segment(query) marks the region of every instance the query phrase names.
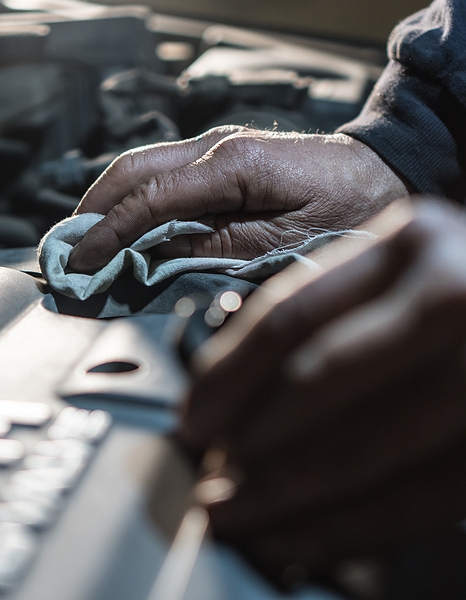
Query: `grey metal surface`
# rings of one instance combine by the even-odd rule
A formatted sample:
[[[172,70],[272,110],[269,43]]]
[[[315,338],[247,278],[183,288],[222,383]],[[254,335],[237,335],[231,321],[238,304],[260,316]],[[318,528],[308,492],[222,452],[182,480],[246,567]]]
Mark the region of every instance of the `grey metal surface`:
[[[166,315],[147,315],[130,319],[118,319],[108,324],[105,330],[58,388],[58,393],[63,397],[75,402],[95,399],[124,403],[131,405],[136,403],[158,407],[177,407],[183,395],[187,384],[185,371],[181,369],[173,347],[165,334],[171,318]]]
[[[16,600],[116,600],[143,599],[164,556],[166,549],[166,540],[150,525],[145,508],[147,488],[150,482],[151,468],[163,455],[158,450],[154,435],[125,427],[115,427],[96,458],[94,463],[70,501],[56,526],[46,535],[34,566],[17,592],[10,596]],[[145,464],[133,464],[139,455]]]
[[[0,535],[4,528],[3,542],[0,546],[0,584],[8,585],[7,576],[19,580],[3,596],[7,600],[147,600],[185,510],[194,475],[189,465],[170,440],[161,434],[174,426],[174,412],[147,406],[145,413],[132,403],[127,387],[126,397],[115,402],[114,414],[122,418],[89,456],[83,454],[82,461],[91,462],[80,481],[78,469],[62,457],[70,455],[68,451],[57,451],[46,444],[71,437],[89,444],[100,437],[102,419],[98,415],[86,425],[88,414],[68,408],[62,413],[66,404],[56,393],[57,386],[92,350],[104,332],[118,345],[118,323],[59,314],[47,308],[40,282],[32,276],[0,266],[0,399],[14,403],[4,407],[13,423],[8,437],[26,457],[0,473],[0,487],[3,497],[0,507]],[[187,588],[185,600],[276,600],[283,598],[233,552],[207,540],[201,547]],[[32,414],[38,416],[46,405],[52,419],[43,426],[14,425],[15,419],[24,420],[24,405],[14,402],[37,403]],[[121,339],[121,349],[131,339],[135,350],[140,340],[143,348],[148,348],[150,329],[141,337],[141,326],[147,316],[134,318],[134,335]],[[294,597],[312,600],[335,600],[336,596],[317,588],[309,588]],[[101,398],[88,394],[86,409],[100,409],[104,403]],[[165,334],[162,328],[152,328],[156,343],[161,343]],[[173,401],[182,388],[174,386],[171,391]],[[44,486],[39,485],[40,473],[46,471]],[[125,327],[131,327],[132,319],[126,319]],[[54,480],[56,485],[50,487],[46,482]]]

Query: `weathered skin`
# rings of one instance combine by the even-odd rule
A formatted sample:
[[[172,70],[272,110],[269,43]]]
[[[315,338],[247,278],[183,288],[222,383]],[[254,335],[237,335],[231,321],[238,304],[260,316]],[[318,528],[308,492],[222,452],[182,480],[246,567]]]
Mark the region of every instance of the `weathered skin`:
[[[408,193],[404,184],[374,152],[362,143],[344,135],[309,135],[258,131],[234,126],[214,129],[195,139],[169,144],[162,144],[133,150],[119,157],[87,192],[76,212],[99,212],[107,217],[89,231],[70,257],[69,265],[74,271],[85,272],[101,268],[121,249],[155,226],[174,218],[183,220],[204,218],[216,228],[213,234],[179,238],[162,249],[164,256],[218,256],[250,259],[276,247],[292,244],[304,238],[316,227],[334,230],[356,226],[377,213],[392,200]]]

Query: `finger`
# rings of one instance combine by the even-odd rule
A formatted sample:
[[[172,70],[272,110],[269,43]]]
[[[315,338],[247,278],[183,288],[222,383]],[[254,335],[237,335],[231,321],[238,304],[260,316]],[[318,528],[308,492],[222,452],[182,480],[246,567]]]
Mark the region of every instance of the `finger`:
[[[342,297],[346,299],[346,287],[348,287],[348,306],[352,306],[354,292],[361,286],[361,297],[370,297],[377,295],[376,288],[371,293],[370,288],[379,286],[381,292],[397,274],[403,265],[408,265],[413,257],[412,244],[398,244],[393,253],[393,243],[386,247],[387,240],[380,240],[378,249],[368,250],[376,244],[375,238],[357,237],[343,237],[312,252],[308,257],[312,263],[304,262],[296,263],[266,281],[242,310],[240,319],[234,321],[234,327],[226,327],[202,346],[195,356],[191,366],[199,373],[203,373],[221,360],[241,342],[248,346],[248,340],[244,339],[260,320],[266,318],[270,310],[283,301],[283,313],[287,313],[291,316],[293,305],[293,296],[298,293],[302,294],[313,293],[313,282],[320,276],[324,277],[323,282],[314,284],[323,287],[324,301],[332,303],[341,296],[337,293],[333,293],[332,285],[336,285],[335,292],[343,292]],[[406,223],[412,215],[411,207],[405,198],[404,202],[394,202],[369,223],[369,231],[375,231],[387,238]],[[338,269],[336,275],[328,275],[324,272]],[[268,323],[263,322],[265,330]],[[356,278],[358,283],[352,285]],[[301,314],[296,321],[300,322]],[[356,262],[352,266],[353,258]],[[301,316],[306,317],[307,312]]]
[[[235,214],[221,215],[215,219],[215,231],[210,234],[202,234],[178,236],[167,242],[158,246],[158,255],[166,258],[189,257],[219,257],[250,260],[272,251],[287,250],[291,251],[305,242],[309,242],[324,230],[327,234],[332,232],[315,226],[315,228],[310,225],[315,218],[307,205],[304,209],[281,213],[274,212],[254,214]],[[345,254],[348,259],[349,245],[351,240],[355,246],[363,246],[371,242],[373,238],[363,236],[347,239]],[[324,251],[319,255],[323,263],[328,259],[328,252]]]
[[[422,274],[422,268],[418,265],[420,272],[413,282],[411,275],[401,279],[391,293],[387,293],[333,320],[287,360],[288,376],[280,380],[275,379],[275,393],[268,399],[266,412],[251,404],[246,418],[241,422],[241,436],[235,435],[235,428],[231,433],[231,454],[240,461],[249,456],[270,460],[270,456],[282,452],[284,447],[301,435],[308,435],[353,406],[364,404],[368,398],[378,403],[388,386],[411,379],[418,371],[430,375],[430,370],[442,376],[441,364],[446,355],[456,355],[466,339],[466,287],[460,292],[457,282],[445,282],[441,287],[442,299],[428,300],[428,288],[431,271]]]
[[[159,255],[165,258],[186,257],[218,257],[248,260],[259,256],[279,246],[281,231],[275,222],[274,213],[263,215],[251,215],[237,214],[217,217],[214,224],[215,230],[212,234],[202,234],[178,236],[158,247]]]
[[[236,259],[251,260],[272,251],[279,249],[291,249],[311,239],[308,227],[296,222],[296,213],[279,214],[275,213],[221,215],[215,219],[215,231],[210,234],[202,234],[178,236],[167,242],[158,246],[158,254],[165,258],[190,257],[219,257]]]
[[[197,160],[207,152],[213,146],[223,139],[235,133],[250,131],[246,128],[233,126],[214,128],[199,137],[178,142],[162,143],[133,149],[121,155],[110,165],[85,194],[74,214],[90,212],[106,214],[116,205],[129,195],[133,189],[149,180],[154,175],[167,172]]]
[[[290,296],[283,299],[268,292],[256,293],[246,305],[244,313],[230,323],[201,350],[198,360],[211,367],[194,387],[190,395],[183,425],[184,436],[194,444],[207,443],[214,433],[224,434],[226,424],[232,427],[245,407],[264,400],[260,392],[264,382],[274,378],[277,368],[285,357],[323,324],[349,309],[381,293],[396,276],[401,267],[398,254],[387,252],[386,244],[377,244],[348,263],[344,263],[315,279],[315,273],[299,271],[296,286],[303,285],[297,291],[289,285]],[[219,389],[222,399],[219,403]]]
[[[287,269],[267,282],[246,304],[239,315],[219,333],[201,347],[194,357],[192,365],[202,376],[190,394],[182,427],[186,443],[196,445],[205,444],[216,428],[221,436],[223,425],[246,406],[253,406],[262,392],[260,388],[264,381],[275,379],[276,367],[285,356],[321,325],[354,306],[377,295],[387,288],[406,264],[412,260],[413,252],[412,244],[394,244],[388,237],[404,225],[412,216],[411,206],[405,202],[384,210],[370,226],[388,238],[376,244],[372,239],[343,239],[310,255],[326,265],[328,272],[321,275],[299,264]],[[218,402],[218,389],[222,389],[223,402]]]
[[[381,402],[388,386],[405,382],[418,372],[429,374],[429,370],[441,374],[444,357],[459,353],[466,337],[466,315],[463,307],[451,306],[440,314],[428,313],[420,316],[414,309],[411,315],[403,304],[396,311],[393,299],[389,296],[372,311],[366,307],[370,315],[350,315],[329,325],[328,330],[317,335],[313,342],[294,354],[297,365],[292,376],[281,381],[275,380],[274,394],[268,397],[266,411],[259,402],[249,406],[247,418],[243,418],[241,436],[231,425],[231,452],[239,461],[250,455],[266,458],[280,453],[300,435],[309,435],[313,431],[326,427],[351,407],[365,406],[368,401]],[[407,297],[414,303],[416,298],[413,294]],[[351,329],[352,339],[347,338]]]
[[[412,468],[463,437],[466,429],[466,408],[463,402],[465,367],[456,369],[448,365],[449,355],[440,373],[433,377],[424,372],[409,383],[391,386],[378,402],[344,413],[337,419],[317,430],[312,428],[306,435],[296,435],[282,454],[270,453],[266,462],[254,454],[238,462],[227,446],[226,459],[228,465],[237,465],[245,475],[243,485],[239,487],[235,498],[223,513],[220,505],[216,516],[218,525],[226,532],[247,534],[265,530],[271,522],[279,524],[302,510],[317,511],[330,504],[341,502],[347,497],[373,488]]]
[[[128,246],[142,235],[151,229],[172,219],[190,220],[221,212],[236,212],[249,209],[245,192],[251,164],[244,150],[248,149],[243,139],[231,136],[215,147],[215,151],[202,157],[202,159],[166,173],[156,175],[135,189],[118,204],[111,209],[103,220],[89,230],[70,255],[69,267],[81,273],[101,268],[121,249]]]
[[[465,466],[466,452],[464,442],[385,486],[363,497],[356,497],[343,505],[331,506],[321,512],[295,515],[294,523],[275,528],[272,522],[267,533],[249,538],[248,549],[258,560],[279,571],[290,564],[304,565],[314,571],[328,566],[338,559],[366,557],[392,550],[405,543],[420,539],[428,540],[444,533],[464,516],[464,508],[466,500],[466,471]],[[217,526],[214,505],[211,509],[211,518],[218,535],[222,535],[222,528]]]

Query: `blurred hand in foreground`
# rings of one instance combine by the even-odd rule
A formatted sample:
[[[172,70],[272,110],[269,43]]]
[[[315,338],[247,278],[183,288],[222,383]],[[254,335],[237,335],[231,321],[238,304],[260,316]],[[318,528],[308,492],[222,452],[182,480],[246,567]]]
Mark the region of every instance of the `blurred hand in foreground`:
[[[232,126],[216,128],[194,139],[139,148],[123,154],[103,174],[84,196],[75,213],[96,212],[107,216],[89,231],[70,256],[69,267],[78,272],[92,271],[103,267],[120,250],[154,227],[172,219],[187,220],[202,219],[214,229],[213,233],[179,237],[160,247],[164,257],[187,256],[206,257],[210,256],[247,259],[253,258],[275,248],[296,244],[321,229],[334,230],[349,228],[361,223],[377,213],[391,201],[407,193],[405,186],[375,152],[362,143],[342,134],[330,135],[310,135],[261,131]]]
[[[279,572],[289,565],[302,565],[311,572],[344,557],[365,556],[395,547],[407,540],[432,535],[466,516],[466,228],[463,213],[448,203],[425,200],[411,208],[391,206],[371,224],[382,237],[361,251],[338,241],[332,256],[322,259],[323,271],[319,276],[301,264],[287,269],[254,294],[240,313],[198,351],[193,361],[198,377],[191,392],[182,425],[182,437],[192,448],[209,449],[219,463],[205,481],[237,480],[236,494],[221,494],[208,506],[216,533],[241,545],[258,560]]]

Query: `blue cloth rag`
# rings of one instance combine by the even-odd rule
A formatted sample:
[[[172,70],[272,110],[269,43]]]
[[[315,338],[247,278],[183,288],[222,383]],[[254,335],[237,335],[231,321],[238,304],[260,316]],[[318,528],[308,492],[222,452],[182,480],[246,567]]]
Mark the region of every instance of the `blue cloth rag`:
[[[317,264],[303,255],[339,236],[373,236],[363,231],[346,230],[335,232],[324,232],[311,236],[300,244],[292,248],[279,248],[252,260],[220,258],[192,258],[154,259],[148,250],[179,235],[212,233],[212,228],[202,223],[173,220],[153,229],[141,237],[129,247],[122,250],[104,267],[93,274],[76,273],[67,269],[68,259],[72,249],[83,237],[90,228],[104,218],[102,214],[86,213],[65,219],[56,225],[44,236],[39,247],[39,261],[43,275],[52,288],[70,298],[84,300],[95,294],[104,292],[124,270],[131,269],[135,279],[147,286],[151,286],[176,275],[189,272],[216,272],[252,281],[260,281],[274,274],[295,261],[305,261],[311,268],[320,269]]]

